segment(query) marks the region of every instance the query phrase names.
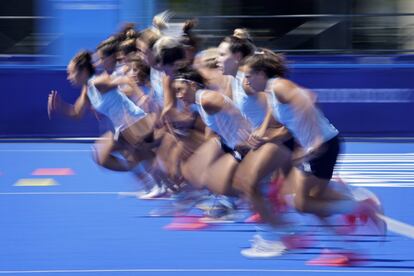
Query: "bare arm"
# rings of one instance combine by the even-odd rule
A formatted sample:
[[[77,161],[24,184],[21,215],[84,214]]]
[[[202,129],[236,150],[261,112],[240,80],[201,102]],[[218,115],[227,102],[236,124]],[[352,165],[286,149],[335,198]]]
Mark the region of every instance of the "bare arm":
[[[318,110],[316,108],[314,103],[315,97],[313,93],[298,86],[292,82],[288,80],[284,79],[280,79],[273,85],[272,91],[280,103],[285,104],[292,106],[294,113],[297,118],[295,118],[300,125],[300,127],[305,129],[310,133],[315,136],[314,142],[311,148],[315,149],[319,147],[323,141],[321,130],[319,126],[318,118],[317,114]]]
[[[48,98],[48,112],[49,118],[51,118],[51,114],[55,112],[59,112],[63,114],[72,118],[78,119],[82,117],[86,108],[90,107],[90,103],[87,94],[87,87],[88,86],[84,85],[80,95],[77,99],[73,105],[66,102],[59,96],[57,90],[52,90]]]
[[[172,88],[172,80],[170,76],[165,75],[162,80],[162,84],[164,97],[164,104],[162,114],[161,116],[168,113],[171,110],[176,107],[176,96]]]
[[[204,92],[201,100],[201,104],[204,110],[210,115],[216,114],[225,108],[225,96],[217,92],[208,90]]]

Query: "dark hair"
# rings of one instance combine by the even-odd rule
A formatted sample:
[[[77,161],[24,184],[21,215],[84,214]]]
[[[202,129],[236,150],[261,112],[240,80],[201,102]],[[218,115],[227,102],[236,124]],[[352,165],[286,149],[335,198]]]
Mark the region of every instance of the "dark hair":
[[[200,42],[200,38],[194,34],[192,30],[198,23],[199,22],[195,19],[185,20],[182,30],[183,34],[180,39],[180,42],[185,46],[192,47],[196,49],[198,49]]]
[[[155,29],[151,28],[148,28],[139,33],[139,35],[138,39],[143,42],[147,45],[149,49],[153,49],[152,48],[157,41],[161,36],[160,32]]]
[[[224,38],[223,42],[229,43],[229,48],[230,52],[234,54],[237,53],[241,53],[242,57],[243,58],[244,58],[253,54],[255,50],[255,46],[246,38],[241,38],[237,36],[231,35],[233,36],[228,36]]]
[[[118,41],[122,41],[130,39],[134,39],[138,37],[138,33],[135,28],[137,26],[133,23],[128,22],[123,25],[120,30],[115,36],[117,36],[118,40]]]
[[[128,39],[120,43],[118,49],[122,54],[127,55],[130,53],[136,52],[137,50],[136,43],[136,39],[130,38],[132,39]]]
[[[265,73],[268,78],[272,78],[277,76],[281,77],[285,77],[287,70],[285,59],[283,54],[277,54],[270,50],[264,48],[260,48],[259,51],[244,60],[243,64],[251,68],[252,70],[257,72],[262,71]]]
[[[156,63],[164,65],[170,65],[177,61],[185,58],[185,53],[184,46],[178,41],[173,38],[169,37],[161,37],[154,46],[153,50]]]
[[[83,51],[78,52],[72,59],[71,61],[74,65],[77,71],[82,71],[80,70],[86,69],[88,72],[90,76],[95,74],[95,69],[92,63],[92,54],[89,52],[85,50],[81,50]]]
[[[195,82],[204,87],[205,81],[204,79],[199,72],[191,67],[186,67],[178,70],[177,71],[174,76],[174,79],[183,79]]]
[[[101,42],[97,47],[97,51],[99,51],[106,57],[116,54],[117,50],[118,50],[119,42],[118,37],[114,36],[112,36],[107,39]]]

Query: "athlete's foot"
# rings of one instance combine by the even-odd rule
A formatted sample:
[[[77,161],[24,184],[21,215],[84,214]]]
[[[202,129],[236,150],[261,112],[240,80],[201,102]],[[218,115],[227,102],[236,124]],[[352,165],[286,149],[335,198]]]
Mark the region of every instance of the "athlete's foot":
[[[148,192],[148,193],[141,196],[140,195],[140,199],[152,199],[159,198],[167,194],[167,188],[163,185],[160,186],[156,185]]]
[[[192,231],[205,229],[209,225],[201,221],[199,217],[177,217],[169,224],[164,227],[164,229],[168,230],[183,231]]]
[[[318,266],[325,266],[340,267],[351,266],[360,264],[364,262],[364,258],[359,254],[355,252],[334,252],[330,250],[325,249],[319,256],[311,260],[306,263],[307,265]]]
[[[245,220],[246,223],[261,223],[262,221],[262,219],[259,213],[255,213],[246,219]]]
[[[252,242],[252,246],[249,248],[241,250],[241,254],[246,257],[249,258],[270,258],[280,256],[284,254],[287,248],[286,247],[282,242],[278,241],[271,241],[263,239],[260,235],[255,235],[253,238]]]
[[[363,188],[357,188],[352,190],[352,193],[355,200],[359,201],[359,205],[355,214],[358,219],[364,224],[370,219],[374,224],[376,228],[379,235],[386,235],[387,227],[386,223],[380,216],[384,214],[382,206],[380,201],[378,197],[372,192],[367,189]]]
[[[385,236],[387,231],[387,227],[386,222],[378,215],[383,215],[382,209],[381,209],[379,205],[377,205],[375,201],[371,199],[367,199],[362,201],[361,201],[357,211],[357,213],[363,222],[366,218],[367,218],[371,220],[374,224],[377,231],[379,235]]]
[[[302,248],[306,248],[311,246],[314,244],[314,240],[308,235],[304,234],[293,234],[291,235],[286,235],[281,238],[281,240],[288,250],[298,249]]]

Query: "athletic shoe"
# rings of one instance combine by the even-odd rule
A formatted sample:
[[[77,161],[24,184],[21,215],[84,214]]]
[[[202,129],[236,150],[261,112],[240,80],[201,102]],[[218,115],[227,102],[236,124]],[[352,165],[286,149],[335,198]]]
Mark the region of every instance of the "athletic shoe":
[[[219,198],[211,208],[205,211],[205,217],[201,219],[203,222],[208,223],[233,223],[238,217],[235,205],[233,202],[226,197],[219,197]]]
[[[241,250],[241,254],[246,257],[249,258],[270,258],[280,256],[285,252],[287,248],[285,246],[282,242],[278,241],[271,241],[263,239],[260,235],[255,235],[253,238],[252,242],[252,246],[249,248]]]
[[[361,221],[361,222],[366,223],[370,219],[374,224],[377,229],[379,235],[386,235],[387,230],[387,226],[385,221],[381,219],[378,215],[382,215],[384,214],[382,206],[380,201],[376,195],[370,191],[364,188],[357,188],[352,191],[353,197],[358,200],[360,204],[356,212],[357,216]]]
[[[142,199],[154,199],[159,198],[167,194],[167,189],[164,185],[158,186],[159,185],[155,185],[148,193],[140,196],[139,198]]]
[[[183,231],[192,231],[205,229],[209,225],[205,223],[201,221],[200,221],[199,217],[179,217],[175,219],[171,223],[165,226],[164,229],[168,230]]]
[[[287,249],[290,250],[296,249],[305,248],[312,246],[314,244],[314,240],[308,235],[302,234],[293,234],[291,235],[286,235],[281,238],[281,240]]]
[[[262,219],[259,213],[254,213],[254,214],[247,218],[244,222],[247,223],[261,223],[262,221]]]
[[[341,252],[343,253],[337,252],[333,252],[329,250],[326,249],[322,251],[321,255],[305,263],[308,265],[315,266],[324,266],[341,267],[350,266],[354,265],[361,264],[364,260],[360,254],[353,252]]]
[[[384,236],[386,235],[387,230],[387,226],[385,221],[381,219],[378,215],[383,215],[382,209],[371,199],[367,199],[360,202],[360,206],[358,207],[357,214],[362,218],[361,220],[363,221],[365,216],[371,220],[374,224],[376,228],[379,235]]]

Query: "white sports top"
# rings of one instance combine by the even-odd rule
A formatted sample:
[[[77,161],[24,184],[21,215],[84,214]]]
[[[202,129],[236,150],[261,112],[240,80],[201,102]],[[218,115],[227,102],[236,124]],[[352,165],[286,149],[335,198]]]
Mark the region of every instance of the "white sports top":
[[[273,85],[274,81],[277,81],[277,77],[268,81],[268,87],[269,103],[273,111],[274,117],[288,129],[305,150],[310,151],[318,143],[322,143],[327,141],[338,135],[338,131],[328,120],[319,109],[316,108],[313,104],[306,109],[308,110],[303,110],[295,109],[292,105],[280,103],[274,94],[270,89]],[[309,101],[312,102],[307,91],[301,88],[300,96],[308,98]],[[322,139],[322,141],[318,141],[318,139]]]
[[[110,119],[113,124],[114,128],[116,132],[121,131],[145,116],[146,114],[142,109],[137,106],[124,94],[117,89],[115,89],[102,93],[96,88],[93,82],[96,76],[92,76],[88,81],[87,95],[94,109],[106,116]]]
[[[204,123],[210,128],[217,134],[223,138],[227,146],[233,149],[239,144],[247,140],[252,130],[252,127],[249,121],[243,116],[239,110],[227,96],[219,94],[224,97],[225,104],[223,110],[211,115],[206,112],[201,104],[201,100],[206,90],[198,90],[196,93],[196,106],[197,110],[201,117]]]
[[[244,73],[239,71],[236,76],[237,77],[232,77],[231,81],[232,93],[233,102],[241,112],[250,122],[254,128],[260,127],[263,122],[266,115],[266,105],[261,104],[256,95],[247,95],[243,87],[243,83]]]
[[[164,103],[164,97],[162,83],[163,78],[165,74],[165,73],[159,70],[155,69],[151,67],[150,72],[150,78],[151,86],[154,90],[154,94],[153,96],[155,101],[162,107]]]

